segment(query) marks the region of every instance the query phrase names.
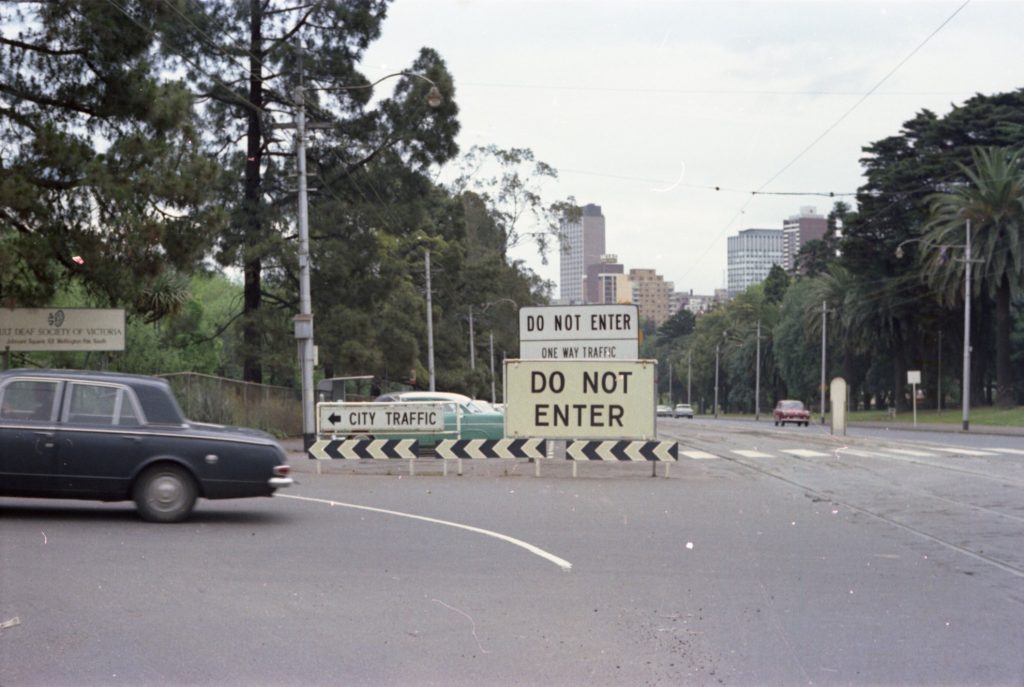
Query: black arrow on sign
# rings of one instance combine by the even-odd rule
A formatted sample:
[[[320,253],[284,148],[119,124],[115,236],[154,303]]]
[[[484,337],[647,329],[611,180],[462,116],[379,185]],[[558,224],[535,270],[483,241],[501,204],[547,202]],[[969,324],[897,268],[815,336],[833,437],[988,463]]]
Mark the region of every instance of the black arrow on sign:
[[[339,420],[340,422],[341,417],[335,413],[332,413],[327,419],[333,424],[338,424]]]

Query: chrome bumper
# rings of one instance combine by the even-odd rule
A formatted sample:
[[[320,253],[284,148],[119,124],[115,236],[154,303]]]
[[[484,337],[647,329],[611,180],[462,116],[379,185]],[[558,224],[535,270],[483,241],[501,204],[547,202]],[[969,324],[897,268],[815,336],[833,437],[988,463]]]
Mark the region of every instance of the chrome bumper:
[[[291,477],[275,477],[268,480],[268,485],[273,488],[282,488],[292,486],[294,482]]]

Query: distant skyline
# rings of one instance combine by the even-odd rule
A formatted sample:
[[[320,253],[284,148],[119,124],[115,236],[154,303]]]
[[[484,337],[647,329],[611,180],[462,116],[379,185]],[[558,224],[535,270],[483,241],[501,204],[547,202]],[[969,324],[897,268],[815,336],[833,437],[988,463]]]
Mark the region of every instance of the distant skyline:
[[[546,201],[574,196],[579,204],[600,204],[607,222],[606,248],[628,268],[654,268],[679,290],[709,293],[725,284],[727,237],[749,227],[782,228],[783,220],[809,205],[826,215],[834,203],[861,185],[861,147],[899,132],[900,126],[923,108],[944,114],[976,93],[1006,92],[1024,86],[1020,65],[1024,3],[977,0],[966,2],[560,2],[453,0],[400,0],[389,6],[381,37],[368,49],[362,70],[371,79],[408,67],[423,45],[438,50],[454,77],[462,127],[458,142],[464,151],[474,144],[527,148],[561,173],[558,180],[544,184]],[[546,267],[529,245],[513,252],[543,277],[558,283],[558,255],[553,252]]]

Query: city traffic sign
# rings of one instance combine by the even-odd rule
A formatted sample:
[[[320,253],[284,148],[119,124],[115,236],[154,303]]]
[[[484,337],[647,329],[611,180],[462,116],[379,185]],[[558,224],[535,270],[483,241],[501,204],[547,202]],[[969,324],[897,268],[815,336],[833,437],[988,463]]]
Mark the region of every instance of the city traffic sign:
[[[651,360],[564,361],[556,360],[507,360],[505,370],[507,403],[505,431],[506,437],[537,437],[559,439],[653,439],[656,435],[654,393],[657,361]]]
[[[317,404],[317,433],[334,434],[416,433],[439,432],[444,430],[444,420],[443,403],[368,403],[346,402],[323,402]]]
[[[597,305],[524,307],[519,310],[520,337],[520,359],[567,360],[602,359],[633,360],[638,359],[640,330],[637,305],[611,304]]]

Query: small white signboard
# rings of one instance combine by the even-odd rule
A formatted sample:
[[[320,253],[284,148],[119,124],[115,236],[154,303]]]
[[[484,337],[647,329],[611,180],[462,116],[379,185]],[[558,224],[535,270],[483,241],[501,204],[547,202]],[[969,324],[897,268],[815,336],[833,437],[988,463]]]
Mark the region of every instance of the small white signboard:
[[[24,308],[10,309],[0,308],[0,350],[8,349],[12,351],[123,351],[125,347],[125,311],[120,309],[64,308]]]
[[[606,305],[522,307],[519,312],[520,336],[520,358],[535,360],[585,360],[589,359],[634,360],[638,359],[640,326],[637,305],[613,304]]]
[[[444,430],[444,420],[443,403],[366,403],[344,402],[324,402],[317,404],[318,433],[352,434],[440,432]]]
[[[907,370],[907,383],[913,385],[921,384],[921,370]]]
[[[573,361],[507,360],[505,367],[507,403],[505,433],[508,438],[531,437],[562,439],[653,439],[656,435],[654,393],[656,360]]]

